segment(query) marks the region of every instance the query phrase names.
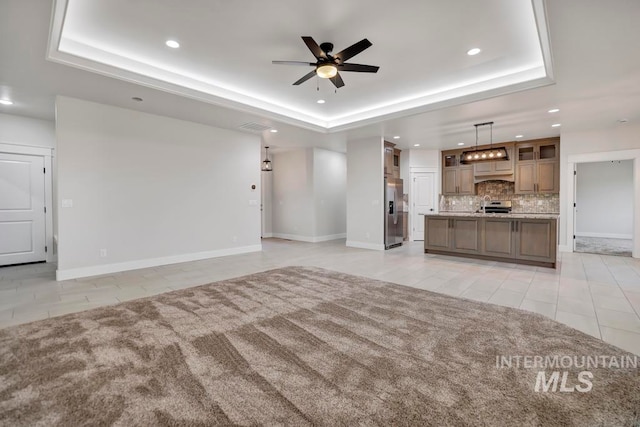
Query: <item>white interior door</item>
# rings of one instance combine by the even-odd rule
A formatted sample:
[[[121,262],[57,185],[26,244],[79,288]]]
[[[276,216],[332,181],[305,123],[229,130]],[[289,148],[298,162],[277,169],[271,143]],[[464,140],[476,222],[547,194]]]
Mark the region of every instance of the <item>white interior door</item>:
[[[421,241],[424,240],[424,214],[433,213],[435,209],[435,172],[414,172],[412,176],[413,201],[412,206],[412,239]]]
[[[0,265],[6,265],[42,261],[46,260],[45,247],[45,188],[44,157],[36,156],[0,153]]]

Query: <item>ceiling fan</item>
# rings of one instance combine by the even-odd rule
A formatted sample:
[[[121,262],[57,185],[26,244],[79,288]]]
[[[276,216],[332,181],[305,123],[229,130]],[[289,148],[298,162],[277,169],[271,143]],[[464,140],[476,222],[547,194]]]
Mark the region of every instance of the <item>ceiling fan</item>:
[[[325,42],[318,45],[312,37],[306,36],[301,36],[304,42],[318,61],[314,63],[301,61],[272,61],[273,64],[312,66],[316,68],[292,84],[299,85],[316,75],[322,78],[330,79],[337,89],[345,85],[339,73],[341,71],[376,73],[380,67],[376,66],[346,63],[346,61],[373,45],[366,38],[333,55],[331,53],[333,49],[333,44]]]

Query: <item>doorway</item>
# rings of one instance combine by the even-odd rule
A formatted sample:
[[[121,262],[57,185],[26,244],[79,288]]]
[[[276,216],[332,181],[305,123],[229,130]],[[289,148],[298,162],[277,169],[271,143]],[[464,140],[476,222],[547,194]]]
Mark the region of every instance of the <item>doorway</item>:
[[[411,172],[411,199],[410,214],[411,218],[410,231],[411,240],[416,241],[424,241],[424,215],[435,211],[436,199],[436,172]]]
[[[633,248],[633,229],[634,193],[633,160],[610,160],[606,161],[579,163],[575,165],[575,198],[574,221],[575,227],[574,252],[580,252],[631,257]]]
[[[45,159],[41,156],[26,155],[0,152],[0,266],[45,261],[46,257],[46,219],[45,196]]]

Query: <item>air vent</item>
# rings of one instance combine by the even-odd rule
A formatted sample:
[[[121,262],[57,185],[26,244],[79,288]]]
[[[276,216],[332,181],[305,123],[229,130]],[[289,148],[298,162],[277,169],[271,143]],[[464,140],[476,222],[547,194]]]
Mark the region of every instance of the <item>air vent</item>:
[[[241,129],[256,133],[260,133],[266,130],[272,129],[270,128],[272,127],[255,122],[247,122],[238,127]]]

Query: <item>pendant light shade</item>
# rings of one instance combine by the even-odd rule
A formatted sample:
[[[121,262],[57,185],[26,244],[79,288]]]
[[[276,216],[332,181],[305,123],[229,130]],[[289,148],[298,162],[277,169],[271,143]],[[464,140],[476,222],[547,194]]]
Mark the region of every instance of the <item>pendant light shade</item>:
[[[487,122],[485,123],[474,124],[476,132],[476,146],[473,150],[463,151],[461,158],[461,163],[465,164],[469,164],[485,162],[499,161],[503,160],[505,161],[509,160],[508,153],[505,147],[492,147],[492,127],[494,122]],[[490,137],[490,148],[482,149],[478,149],[478,127],[489,125],[491,130]]]
[[[269,147],[267,145],[265,148],[265,158],[262,163],[262,167],[261,170],[267,172],[269,172],[273,170],[272,168],[272,164],[268,157],[268,151]]]

